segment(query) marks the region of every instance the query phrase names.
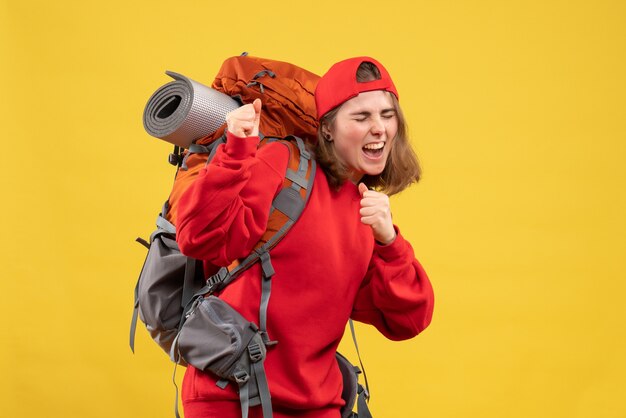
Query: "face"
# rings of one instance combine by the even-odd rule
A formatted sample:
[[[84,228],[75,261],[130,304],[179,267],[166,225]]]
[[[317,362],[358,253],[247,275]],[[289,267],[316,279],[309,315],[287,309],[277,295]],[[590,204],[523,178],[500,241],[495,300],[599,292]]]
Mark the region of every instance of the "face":
[[[365,175],[378,175],[384,170],[398,127],[398,119],[390,93],[382,90],[376,90],[361,93],[357,96],[345,102],[338,110],[334,124],[327,132],[334,143],[335,152],[337,156],[350,170],[352,183],[357,183]]]

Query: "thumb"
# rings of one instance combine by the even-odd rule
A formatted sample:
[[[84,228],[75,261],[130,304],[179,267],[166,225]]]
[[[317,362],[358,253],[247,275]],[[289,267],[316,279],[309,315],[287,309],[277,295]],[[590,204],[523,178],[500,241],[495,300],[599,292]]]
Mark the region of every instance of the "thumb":
[[[361,197],[363,197],[363,194],[368,190],[367,186],[363,183],[359,183],[358,188],[359,194],[360,192]]]
[[[258,135],[262,105],[262,101],[258,98],[253,101],[253,107],[255,114],[254,118],[254,122],[253,135]]]

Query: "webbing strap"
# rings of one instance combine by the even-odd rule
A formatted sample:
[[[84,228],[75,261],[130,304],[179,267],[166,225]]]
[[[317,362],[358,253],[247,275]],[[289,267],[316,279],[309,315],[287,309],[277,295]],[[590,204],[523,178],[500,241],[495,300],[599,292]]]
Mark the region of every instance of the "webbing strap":
[[[289,168],[286,172],[286,178],[294,183],[295,183],[301,188],[307,189],[307,181],[304,175],[303,176],[301,172],[296,172],[290,169]]]
[[[302,177],[306,177],[306,173],[308,166],[308,161],[311,160],[311,156],[309,152],[308,152],[302,139],[298,137],[292,137],[296,139],[295,140],[300,153],[300,160],[297,174]],[[310,175],[313,176],[314,172]]]
[[[156,221],[156,225],[161,231],[157,231],[155,232],[161,233],[165,232],[174,235],[176,234],[176,227],[171,223],[162,215],[161,214],[157,217]],[[154,239],[154,235],[151,239],[152,240]]]
[[[246,383],[240,384],[239,389],[240,402],[242,413],[242,418],[248,418],[249,406],[249,391],[248,382],[244,382]]]
[[[266,346],[277,344],[276,341],[271,341],[267,332],[267,311],[271,294],[271,281],[272,277],[275,273],[274,269],[271,263],[269,252],[265,251],[258,252],[261,263],[263,273],[261,293],[261,298],[259,312],[259,326],[262,338]]]
[[[268,252],[277,244],[299,217],[305,206],[311,192],[316,170],[316,164],[315,160],[311,158],[311,154],[306,149],[304,143],[300,138],[293,136],[285,138],[295,141],[300,153],[300,157],[299,166],[296,175],[306,179],[306,174],[310,163],[311,169],[309,178],[305,188],[306,192],[304,198],[292,188],[282,189],[272,205],[272,210],[275,210],[277,204],[281,207],[280,211],[286,214],[290,219],[261,247],[257,250]],[[212,291],[223,288],[239,276],[244,271],[259,260],[259,251],[254,251],[239,264],[239,265],[229,272],[218,272],[219,277],[213,278],[209,278],[209,281],[215,281],[219,280],[219,284],[215,284],[211,290]],[[294,181],[292,187],[300,188]],[[284,204],[279,202],[284,199]],[[270,137],[270,142],[274,139]]]
[[[207,161],[205,165],[208,165],[215,155],[219,145],[226,142],[226,132],[223,132],[225,133],[221,136],[211,144],[212,148],[210,153],[207,159]]]
[[[261,262],[262,269],[264,278],[269,280],[275,273],[270,257],[269,252],[264,249],[259,251],[259,250],[256,251],[258,255]]]
[[[361,368],[363,374],[366,387],[365,389],[366,393],[365,395],[369,401],[370,396],[369,391],[369,387],[366,372],[364,366],[362,362],[358,345],[356,337],[354,324],[352,320],[353,319],[349,319],[349,323],[352,337],[354,343]]]
[[[253,363],[251,368],[256,382],[261,403],[263,415],[263,418],[272,418],[273,414],[271,404],[271,398],[266,376],[263,364],[263,362],[259,361]]]
[[[230,271],[225,267],[223,267],[218,270],[218,272],[209,277],[206,281],[206,286],[197,293],[196,295],[202,291],[205,293],[212,293],[215,291],[220,289],[229,283],[230,283]]]
[[[185,171],[188,170],[187,159],[193,154],[209,154],[215,146],[215,141],[207,145],[203,145],[194,143],[189,146],[188,151],[182,161],[181,169]]]
[[[210,153],[213,147],[214,142],[211,143],[207,145],[205,145],[194,143],[191,144],[188,149],[190,153]]]
[[[271,290],[271,279],[262,279],[262,286],[261,299],[259,311],[259,318],[260,322],[259,326],[262,338],[264,342],[267,346],[276,344],[276,341],[272,341],[269,336],[267,330],[267,311],[269,303]]]

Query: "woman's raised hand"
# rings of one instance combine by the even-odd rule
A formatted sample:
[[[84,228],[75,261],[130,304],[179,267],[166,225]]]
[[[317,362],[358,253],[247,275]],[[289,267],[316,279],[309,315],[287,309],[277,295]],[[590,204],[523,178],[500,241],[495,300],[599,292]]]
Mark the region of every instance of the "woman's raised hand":
[[[229,132],[238,137],[258,136],[259,132],[259,125],[262,103],[260,99],[255,99],[253,103],[244,105],[230,112],[226,116],[226,121]]]
[[[357,186],[362,199],[360,202],[361,207],[360,212],[362,223],[371,226],[375,240],[384,245],[389,244],[395,240],[396,234],[392,220],[389,197],[385,194],[373,190],[369,190],[365,184],[361,183]]]

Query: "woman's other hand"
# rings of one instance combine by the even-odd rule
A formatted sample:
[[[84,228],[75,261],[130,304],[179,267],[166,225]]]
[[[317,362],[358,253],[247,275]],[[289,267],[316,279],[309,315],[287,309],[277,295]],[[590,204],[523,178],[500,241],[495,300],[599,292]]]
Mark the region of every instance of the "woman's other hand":
[[[226,121],[229,132],[238,137],[244,138],[251,136],[258,136],[259,132],[259,125],[262,103],[260,99],[255,99],[253,103],[244,105],[230,112],[226,116]]]
[[[387,245],[393,242],[396,236],[391,214],[389,197],[385,194],[367,188],[364,183],[359,183],[358,188],[361,197],[360,208],[361,222],[371,227],[374,235],[375,240],[383,245]]]

